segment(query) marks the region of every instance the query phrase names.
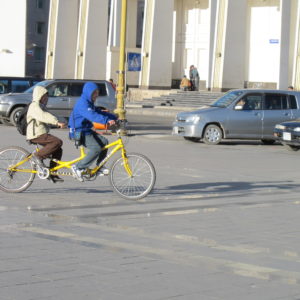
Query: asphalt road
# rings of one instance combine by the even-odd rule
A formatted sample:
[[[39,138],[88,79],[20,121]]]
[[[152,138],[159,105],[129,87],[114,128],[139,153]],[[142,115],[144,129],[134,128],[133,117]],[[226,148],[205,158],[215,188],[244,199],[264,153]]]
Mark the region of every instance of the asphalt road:
[[[299,230],[300,208],[300,179],[299,172],[300,152],[289,152],[279,145],[266,146],[254,141],[225,142],[217,146],[209,146],[202,143],[192,143],[170,135],[172,118],[127,116],[132,125],[131,136],[127,141],[127,151],[143,153],[151,159],[157,170],[157,182],[153,193],[146,198],[136,202],[123,200],[113,193],[106,177],[93,182],[81,183],[71,178],[57,185],[38,179],[26,192],[19,194],[0,193],[0,299],[147,299],[201,299],[205,300],[300,299],[300,239]],[[0,126],[1,138],[1,147],[13,144],[31,149],[13,127]],[[66,137],[66,130],[53,130],[53,133],[64,139],[64,159],[70,159],[76,156],[76,149]]]

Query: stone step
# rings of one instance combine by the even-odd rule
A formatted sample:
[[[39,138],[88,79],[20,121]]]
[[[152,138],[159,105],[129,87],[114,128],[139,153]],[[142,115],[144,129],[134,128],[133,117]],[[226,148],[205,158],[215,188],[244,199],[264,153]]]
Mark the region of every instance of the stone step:
[[[134,102],[127,103],[132,106],[138,105],[144,107],[164,106],[181,107],[197,107],[210,104],[223,95],[225,93],[208,92],[184,91],[179,91],[176,93],[172,93],[168,95],[164,95],[160,97],[146,98],[142,101]]]

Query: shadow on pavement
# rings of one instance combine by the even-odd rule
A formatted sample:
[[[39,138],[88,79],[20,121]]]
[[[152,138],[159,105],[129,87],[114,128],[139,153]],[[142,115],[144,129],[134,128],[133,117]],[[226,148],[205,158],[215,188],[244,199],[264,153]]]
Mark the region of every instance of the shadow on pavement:
[[[289,190],[299,188],[299,184],[289,183],[292,181],[285,181],[253,182],[247,182],[243,181],[235,182],[228,181],[230,182],[222,182],[202,183],[198,183],[179,185],[168,186],[160,191],[164,192],[162,193],[167,192],[171,194],[186,194],[202,192],[216,193],[237,192],[243,192],[253,190],[264,190],[268,189]]]

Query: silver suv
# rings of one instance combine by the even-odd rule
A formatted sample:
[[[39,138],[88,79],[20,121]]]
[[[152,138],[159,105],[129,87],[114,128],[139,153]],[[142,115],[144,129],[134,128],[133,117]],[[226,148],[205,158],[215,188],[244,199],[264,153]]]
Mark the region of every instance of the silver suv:
[[[64,118],[68,119],[71,111],[82,92],[83,86],[87,80],[45,80],[36,84],[44,87],[48,90],[49,96],[47,107],[48,110],[59,118],[64,119]],[[23,108],[25,106],[32,101],[32,94],[34,86],[21,93],[12,93],[0,95],[0,119],[2,123],[15,125],[18,115]],[[113,112],[116,107],[115,91],[111,84],[103,79],[99,81],[93,81],[99,86],[99,95],[94,106],[104,108],[112,112]]]

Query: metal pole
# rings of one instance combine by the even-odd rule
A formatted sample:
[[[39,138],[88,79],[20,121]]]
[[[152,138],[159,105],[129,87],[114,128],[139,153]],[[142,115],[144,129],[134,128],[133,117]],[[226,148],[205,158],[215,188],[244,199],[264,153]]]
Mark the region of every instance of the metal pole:
[[[116,114],[118,114],[120,120],[125,120],[125,114],[126,112],[124,108],[124,94],[125,86],[124,88],[125,80],[125,60],[126,38],[126,34],[127,4],[127,0],[122,0],[121,24],[120,37],[120,45],[119,66],[118,76],[117,91],[117,107],[115,111]]]

